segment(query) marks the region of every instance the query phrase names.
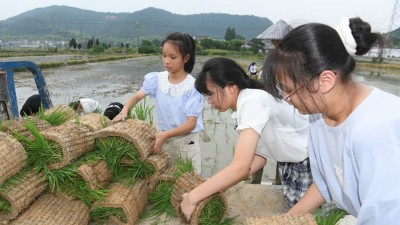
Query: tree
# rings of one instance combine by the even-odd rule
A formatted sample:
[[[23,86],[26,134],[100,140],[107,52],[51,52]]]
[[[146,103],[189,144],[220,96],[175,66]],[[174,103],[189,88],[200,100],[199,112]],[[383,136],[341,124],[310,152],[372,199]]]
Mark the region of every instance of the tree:
[[[87,45],[87,49],[91,49],[92,48],[94,43],[93,42],[93,38],[91,38],[90,40],[89,38]]]
[[[249,45],[250,45],[253,52],[254,53],[258,53],[260,49],[264,49],[265,45],[260,39],[256,39],[254,38],[249,41]]]
[[[75,50],[77,47],[77,43],[75,38],[73,38],[69,41],[69,45],[70,49],[72,46]]]
[[[235,28],[229,27],[228,27],[225,34],[224,38],[227,42],[228,41],[232,40],[236,38]]]
[[[100,43],[98,38],[97,37],[95,45],[99,45]]]

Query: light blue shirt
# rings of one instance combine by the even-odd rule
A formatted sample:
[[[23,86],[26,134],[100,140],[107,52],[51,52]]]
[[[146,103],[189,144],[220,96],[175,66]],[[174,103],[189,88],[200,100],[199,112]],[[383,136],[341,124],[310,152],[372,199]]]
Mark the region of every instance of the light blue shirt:
[[[175,84],[170,83],[168,77],[168,71],[162,72],[154,72],[146,74],[144,82],[141,90],[155,99],[155,109],[158,128],[162,131],[170,130],[179,126],[187,121],[187,117],[197,117],[197,123],[195,128],[190,133],[196,133],[203,129],[202,110],[203,110],[204,98],[194,87],[195,79],[189,73],[187,76],[182,82]]]
[[[357,224],[398,224],[400,212],[400,178],[397,172],[400,172],[400,98],[375,88],[371,94],[354,110],[344,122],[335,127],[328,126],[319,114],[311,116],[310,135],[311,141],[309,155],[313,177],[319,190],[328,203],[333,201],[340,207],[357,218]]]

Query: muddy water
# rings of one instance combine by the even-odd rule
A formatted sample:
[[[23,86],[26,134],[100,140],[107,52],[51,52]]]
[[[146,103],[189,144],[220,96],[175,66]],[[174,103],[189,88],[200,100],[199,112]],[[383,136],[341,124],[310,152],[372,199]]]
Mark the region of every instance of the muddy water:
[[[81,97],[88,97],[98,100],[102,106],[103,111],[109,103],[116,101],[123,103],[136,91],[139,90],[142,84],[144,75],[149,72],[163,70],[160,57],[154,56],[142,58],[103,62],[69,66],[55,69],[48,69],[43,71],[53,104],[66,104]],[[219,113],[206,104],[204,111],[204,116],[205,130],[201,133],[202,140],[201,144],[203,163],[203,168],[202,177],[209,177],[224,167],[231,161],[235,144],[238,134],[234,129],[234,120],[230,118],[230,112]],[[400,72],[374,71],[357,71],[355,79],[359,81],[382,89],[400,96],[400,83],[398,79]],[[28,73],[15,73],[15,79],[19,108],[29,96],[37,92],[32,75]],[[7,59],[7,61],[16,60],[27,60],[37,62],[51,62],[68,60],[68,56],[56,58],[38,57],[29,57],[14,59]],[[269,162],[265,168],[263,182],[270,182],[275,177],[275,162]],[[209,58],[206,57],[198,57],[192,74],[196,75],[199,71],[204,62]],[[155,102],[151,99],[147,99],[148,105],[153,105]],[[247,65],[248,61],[242,59],[240,63]]]

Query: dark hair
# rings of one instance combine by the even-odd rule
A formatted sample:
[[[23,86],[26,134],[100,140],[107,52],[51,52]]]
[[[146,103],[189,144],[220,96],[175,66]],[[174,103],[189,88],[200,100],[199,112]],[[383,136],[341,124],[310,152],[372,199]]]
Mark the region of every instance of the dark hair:
[[[257,89],[264,89],[264,85],[262,83],[248,77],[242,67],[240,66],[234,61],[230,59],[221,57],[216,57],[209,60],[205,62],[201,71],[198,75],[195,82],[195,87],[198,92],[205,95],[210,95],[211,91],[206,88],[207,81],[210,81],[218,86],[218,87],[223,88],[229,85],[237,85],[240,90],[248,88]]]
[[[74,110],[78,110],[77,109],[80,103],[79,101],[73,101],[75,102],[71,102],[67,105]]]
[[[30,116],[39,112],[39,108],[41,107],[42,103],[42,102],[41,98],[39,94],[35,94],[35,95],[30,96],[26,101],[22,107],[20,111],[20,116],[23,117],[26,115],[26,116]]]
[[[335,29],[323,24],[313,23],[309,23],[295,28],[284,37],[279,45],[268,54],[264,63],[263,73],[263,80],[265,81],[266,89],[270,94],[277,98],[281,98],[276,88],[277,78],[282,75],[288,76],[294,84],[299,84],[303,85],[310,91],[316,91],[311,89],[311,80],[325,70],[335,70],[341,77],[342,82],[346,82],[350,79],[351,73],[354,69],[356,64],[354,59],[347,51],[339,35]],[[383,47],[383,37],[377,33],[371,33],[370,25],[359,18],[351,18],[349,26],[357,44],[356,55],[362,55],[368,52],[374,43],[378,40],[381,48]]]
[[[111,120],[120,113],[124,105],[118,102],[113,102],[108,105],[104,112],[104,116],[108,117]]]
[[[189,60],[185,63],[184,68],[184,69],[187,73],[191,73],[193,69],[195,62],[195,53],[196,47],[194,39],[190,36],[190,35],[178,32],[176,32],[168,35],[161,43],[161,47],[163,47],[166,42],[171,43],[177,46],[179,50],[183,57],[185,57],[188,53],[190,57]]]

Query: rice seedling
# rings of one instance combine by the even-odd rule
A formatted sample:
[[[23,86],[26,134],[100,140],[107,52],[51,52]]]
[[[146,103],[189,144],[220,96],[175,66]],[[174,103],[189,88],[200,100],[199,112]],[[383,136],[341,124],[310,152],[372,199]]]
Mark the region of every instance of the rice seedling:
[[[77,173],[77,168],[84,163],[97,161],[102,159],[104,159],[95,152],[91,152],[82,157],[74,163],[65,167],[59,169],[51,170],[45,169],[45,176],[49,183],[51,193],[55,190],[73,197],[79,199],[87,205],[91,206],[92,202],[104,199],[109,190],[93,190],[89,188],[86,184],[85,180]]]
[[[34,167],[36,171],[40,171],[46,168],[48,164],[62,161],[63,157],[62,150],[61,146],[55,142],[46,140],[40,133],[36,126],[32,121],[32,120],[28,118],[25,126],[27,130],[31,132],[34,137],[34,140],[31,140],[17,132],[15,134],[16,138],[20,141],[25,143],[26,145],[25,149],[27,153],[28,157],[28,165]]]
[[[28,170],[29,169],[24,169],[5,181],[4,183],[0,185],[0,191],[4,193],[8,193],[11,189],[17,186],[22,183],[24,177]],[[7,200],[4,198],[0,196],[0,212],[5,214],[11,212],[11,203]]]
[[[179,178],[182,174],[187,172],[192,171],[194,170],[194,166],[192,160],[187,158],[179,158],[176,162],[177,170],[174,171],[172,175],[176,178]]]
[[[122,208],[101,207],[100,207],[94,209],[89,212],[89,217],[93,220],[101,223],[105,223],[110,216],[114,216],[118,218],[121,221],[125,223],[127,222],[127,220],[124,212]]]
[[[343,210],[336,208],[332,209],[329,213],[327,213],[323,210],[320,208],[319,208],[315,216],[315,219],[318,225],[330,225],[335,224],[342,218],[346,215],[347,215],[347,212]]]
[[[148,106],[146,102],[146,96],[142,101],[135,105],[134,110],[133,108],[134,113],[133,117],[143,121],[146,121],[149,122],[152,126],[153,122],[153,118],[152,111],[154,108],[154,106]],[[127,114],[132,116],[131,112]],[[132,109],[131,110],[132,112]]]
[[[78,114],[75,114],[75,123],[79,125],[80,123],[81,125],[80,116]]]
[[[103,115],[101,115],[100,118],[100,122],[103,128],[107,127],[108,125],[107,117]]]
[[[233,224],[234,220],[234,218],[227,218],[222,221],[221,220],[223,217],[225,210],[225,205],[223,201],[220,197],[216,196],[217,197],[214,197],[208,202],[207,203],[202,210],[199,217],[199,224],[202,225],[217,225],[215,224],[224,225],[228,225]]]
[[[69,116],[67,112],[62,110],[63,109],[59,108],[55,110],[50,113],[46,114],[45,113],[43,106],[41,105],[37,114],[38,117],[43,120],[47,121],[50,125],[55,126],[57,126],[65,122],[69,119]]]
[[[125,184],[129,186],[134,185],[137,180],[149,177],[155,172],[155,168],[151,164],[145,163],[140,160],[139,152],[132,142],[120,137],[107,137],[105,138],[97,139],[95,142],[97,148],[106,161],[113,175],[114,180]],[[121,160],[129,161],[131,163],[122,163]]]
[[[148,198],[149,202],[153,203],[152,204],[151,208],[143,213],[142,212],[141,218],[143,219],[154,218],[165,213],[166,213],[167,216],[175,218],[177,216],[173,208],[171,201],[172,192],[174,187],[174,181],[170,181],[163,180],[159,181],[155,188],[153,192],[149,193]]]
[[[10,213],[11,211],[11,203],[5,199],[0,196],[0,212],[6,214],[6,213]]]

